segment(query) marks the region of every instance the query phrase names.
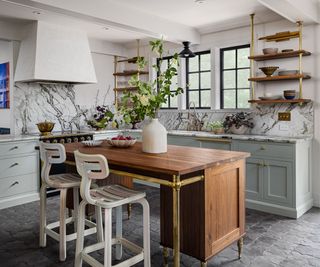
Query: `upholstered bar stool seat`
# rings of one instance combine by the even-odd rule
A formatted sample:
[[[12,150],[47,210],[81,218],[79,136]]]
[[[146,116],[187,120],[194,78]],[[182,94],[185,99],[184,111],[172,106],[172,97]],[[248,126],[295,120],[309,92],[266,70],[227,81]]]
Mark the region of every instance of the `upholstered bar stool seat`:
[[[61,144],[49,143],[44,143],[40,142],[40,153],[43,164],[41,174],[42,182],[40,192],[40,247],[46,247],[46,236],[48,235],[59,242],[59,255],[60,261],[64,261],[66,258],[66,243],[77,238],[76,230],[77,222],[77,214],[79,203],[79,189],[81,182],[81,178],[78,174],[65,173],[53,175],[50,175],[50,171],[52,164],[62,164],[66,159],[65,147]],[[47,224],[46,219],[46,188],[48,187],[59,189],[60,193],[60,204],[59,221]],[[67,218],[66,197],[68,189],[73,189],[74,211],[71,217]],[[86,235],[92,234],[97,232],[96,224],[88,220],[85,220],[85,224],[90,228],[85,230],[83,234]],[[98,228],[98,240],[101,241],[102,224],[101,217],[101,209],[96,209]],[[70,223],[74,223],[75,232],[66,235],[66,225]],[[59,233],[53,230],[55,228],[59,228]]]

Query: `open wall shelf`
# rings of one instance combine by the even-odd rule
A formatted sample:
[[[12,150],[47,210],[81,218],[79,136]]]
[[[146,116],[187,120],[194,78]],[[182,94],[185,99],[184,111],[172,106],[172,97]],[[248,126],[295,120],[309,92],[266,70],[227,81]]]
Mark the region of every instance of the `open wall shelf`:
[[[251,56],[247,57],[256,61],[261,61],[279,59],[296,57],[299,57],[300,53],[303,56],[310,56],[311,54],[312,53],[304,50],[294,50],[296,51],[286,52],[282,52],[274,54],[258,55]]]
[[[309,99],[295,99],[291,100],[282,99],[278,100],[250,100],[247,102],[254,104],[299,104],[311,102],[311,100]]]
[[[304,75],[297,74],[299,75],[293,75],[277,76],[273,76],[255,77],[247,79],[250,81],[259,82],[275,81],[286,80],[299,80],[300,78],[305,79],[310,79],[311,77],[311,76],[303,74]]]

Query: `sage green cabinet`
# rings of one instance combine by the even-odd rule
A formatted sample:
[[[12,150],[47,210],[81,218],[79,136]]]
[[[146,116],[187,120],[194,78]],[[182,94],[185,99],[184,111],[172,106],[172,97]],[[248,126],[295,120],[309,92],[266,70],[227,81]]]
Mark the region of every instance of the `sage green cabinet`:
[[[246,162],[246,198],[249,199],[258,200],[262,200],[263,196],[263,164],[261,160],[261,159],[248,158]]]
[[[185,146],[196,147],[200,147],[200,141],[196,140],[194,137],[173,135],[168,135],[168,144],[171,145]]]
[[[223,140],[225,139],[219,140],[214,139],[210,140],[209,138],[206,140],[201,140],[200,142],[200,146],[203,148],[219,149],[222,150],[231,150],[231,146],[232,142],[231,140]]]

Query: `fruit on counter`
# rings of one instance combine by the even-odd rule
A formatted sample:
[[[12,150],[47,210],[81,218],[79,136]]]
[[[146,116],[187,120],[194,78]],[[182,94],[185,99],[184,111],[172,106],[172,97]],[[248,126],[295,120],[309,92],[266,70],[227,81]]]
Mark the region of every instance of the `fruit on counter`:
[[[119,135],[115,137],[110,138],[112,139],[110,140],[133,140],[134,138],[130,136],[127,136]]]

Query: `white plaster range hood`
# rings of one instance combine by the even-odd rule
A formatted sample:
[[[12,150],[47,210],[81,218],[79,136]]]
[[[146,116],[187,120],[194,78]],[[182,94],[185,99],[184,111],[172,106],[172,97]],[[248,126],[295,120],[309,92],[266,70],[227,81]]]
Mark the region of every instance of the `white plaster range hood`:
[[[15,75],[15,82],[28,82],[51,83],[67,83],[78,84],[95,83],[97,82],[88,41],[86,34],[80,31],[40,21],[37,21],[30,24],[30,27],[21,43]]]

